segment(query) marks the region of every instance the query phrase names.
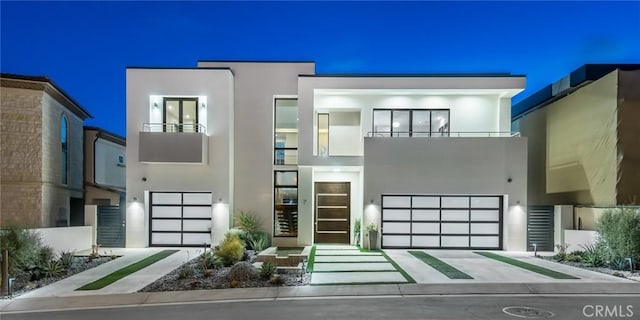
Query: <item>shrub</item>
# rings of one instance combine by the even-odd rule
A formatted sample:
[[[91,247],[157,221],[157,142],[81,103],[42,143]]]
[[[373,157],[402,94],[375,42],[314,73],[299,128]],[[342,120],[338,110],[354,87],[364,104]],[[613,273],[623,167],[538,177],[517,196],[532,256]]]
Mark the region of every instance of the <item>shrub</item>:
[[[597,223],[597,230],[603,243],[606,248],[608,259],[632,257],[636,259],[640,259],[640,210],[631,208],[614,208],[616,209],[606,210]]]
[[[617,270],[624,270],[627,265],[628,264],[626,259],[619,257],[614,259],[613,259],[610,264],[611,268]]]
[[[567,256],[565,253],[558,253],[554,255],[553,254],[552,259],[556,261],[561,262],[566,260]]]
[[[225,264],[226,265],[231,265],[239,261],[243,258],[244,250],[244,243],[235,235],[231,234],[227,234],[224,239],[220,244],[214,251],[216,256],[220,257]]]
[[[262,251],[270,246],[270,235],[265,232],[260,231],[252,235],[252,236],[248,241],[248,247],[256,251]]]
[[[238,228],[231,228],[225,235],[225,237],[230,235],[234,235],[238,237],[239,239],[245,243],[245,245],[248,243],[249,239],[249,235],[244,231]]]
[[[236,216],[235,221],[235,227],[242,230],[248,234],[252,235],[260,231],[261,226],[261,222],[259,218],[251,212],[247,211],[240,211],[238,215]]]
[[[61,251],[59,254],[59,260],[65,269],[69,269],[73,264],[75,256],[73,251]]]
[[[185,265],[187,266],[184,266],[178,270],[178,278],[181,279],[185,279],[189,278],[193,276],[194,272],[193,268],[189,265]]]
[[[360,217],[355,220],[354,229],[354,244],[359,247],[360,245],[360,238],[362,225]]]
[[[232,266],[229,272],[228,278],[232,282],[236,281],[240,282],[250,280],[256,277],[256,269],[248,262],[239,262]]]
[[[581,251],[577,251],[566,255],[565,260],[565,261],[572,262],[582,262],[583,258],[583,252]]]
[[[274,285],[281,285],[285,282],[284,281],[280,275],[279,275],[276,274],[271,277],[269,282]]]
[[[64,270],[64,268],[62,264],[59,260],[51,260],[44,264],[43,268],[44,274],[47,277],[56,277],[62,274]]]
[[[209,251],[208,252],[204,252],[201,256],[200,261],[202,265],[204,270],[211,269],[216,269],[222,267],[224,264],[221,258],[217,256],[213,253],[213,252]]]
[[[584,250],[584,254],[582,258],[582,262],[587,266],[594,267],[599,267],[604,265],[605,261],[603,252],[602,247],[599,243],[594,244],[582,245],[582,247]]]
[[[48,260],[42,261],[40,258],[40,249],[41,243],[39,235],[35,232],[34,232],[13,226],[0,231],[0,250],[8,250],[9,258],[9,272],[13,274],[21,270],[32,269],[45,263]]]
[[[269,261],[263,263],[260,269],[260,277],[263,279],[269,279],[276,271],[276,265]]]

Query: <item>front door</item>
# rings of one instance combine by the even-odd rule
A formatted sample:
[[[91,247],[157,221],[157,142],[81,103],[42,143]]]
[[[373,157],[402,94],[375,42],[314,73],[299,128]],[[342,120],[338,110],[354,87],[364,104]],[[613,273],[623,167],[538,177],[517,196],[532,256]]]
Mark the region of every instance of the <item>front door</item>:
[[[164,132],[199,132],[198,123],[198,98],[164,98]]]
[[[350,243],[350,182],[315,182],[315,243],[329,243],[346,244]]]

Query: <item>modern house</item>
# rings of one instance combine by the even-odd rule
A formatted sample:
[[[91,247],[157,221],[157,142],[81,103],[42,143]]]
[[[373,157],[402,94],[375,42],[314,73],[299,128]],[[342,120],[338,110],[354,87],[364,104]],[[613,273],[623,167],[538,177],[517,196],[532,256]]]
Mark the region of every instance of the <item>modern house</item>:
[[[557,82],[547,86],[514,106],[518,111],[514,118],[513,127],[528,139],[528,223],[529,227],[528,244],[530,250],[535,242],[538,249],[553,250],[554,244],[565,243],[564,230],[569,229],[595,230],[595,222],[603,209],[617,206],[639,204],[640,197],[640,65],[588,64],[582,66]]]
[[[127,139],[127,183],[126,246],[131,247],[158,246],[199,246],[218,243],[229,228],[236,212],[249,211],[257,215],[277,246],[309,245],[315,243],[352,243],[355,220],[361,219],[363,227],[372,224],[380,226],[380,245],[384,248],[437,248],[526,250],[527,162],[527,140],[511,132],[511,98],[524,89],[525,77],[506,74],[443,75],[316,75],[314,62],[261,62],[199,61],[196,68],[126,68]]]
[[[0,137],[2,141],[0,152],[1,160],[1,213],[0,226],[19,225],[25,227],[44,227],[69,226],[74,221],[80,220],[84,213],[83,204],[83,121],[91,116],[88,112],[58,86],[48,78],[10,74],[1,74]]]

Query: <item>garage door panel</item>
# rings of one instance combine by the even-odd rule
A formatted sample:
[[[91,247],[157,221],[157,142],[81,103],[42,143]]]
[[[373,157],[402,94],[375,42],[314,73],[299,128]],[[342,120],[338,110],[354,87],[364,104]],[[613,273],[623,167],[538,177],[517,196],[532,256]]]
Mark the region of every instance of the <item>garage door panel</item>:
[[[413,196],[412,199],[412,207],[415,208],[439,208],[440,206],[440,197],[418,196]]]
[[[152,206],[152,213],[151,213],[154,218],[180,218],[182,215],[182,207],[176,206],[168,206],[164,207],[158,206]]]
[[[178,243],[181,243],[181,233],[152,233],[152,235],[151,240],[153,244],[158,245],[174,245]]]
[[[183,204],[188,205],[209,205],[209,207],[212,203],[212,194],[210,193],[184,193],[183,196]]]
[[[468,234],[469,232],[469,224],[467,223],[442,223],[441,226],[441,233],[444,234]]]
[[[469,219],[469,211],[465,210],[442,210],[441,216],[443,221],[468,221]]]
[[[441,246],[444,247],[461,247],[459,248],[469,247],[469,237],[465,236],[442,236],[441,239]]]
[[[197,206],[192,207],[183,207],[183,217],[186,218],[211,218],[212,214],[212,208],[209,206]]]
[[[442,204],[442,208],[469,208],[469,197],[442,197],[441,200]]]
[[[183,223],[183,231],[199,231],[206,232],[210,231],[211,227],[211,220],[184,220]]]
[[[388,247],[406,247],[410,246],[410,236],[404,236],[391,235],[383,237],[383,246]]]
[[[497,236],[472,236],[471,239],[471,247],[484,248],[498,248],[499,246],[499,237]]]
[[[178,205],[182,204],[182,193],[163,193],[156,192],[152,193],[152,199],[151,199],[153,204],[162,205]]]
[[[410,223],[390,222],[383,222],[383,229],[385,233],[410,233],[411,231],[411,227]]]
[[[413,210],[412,213],[412,220],[415,221],[439,221],[440,219],[440,210]]]
[[[412,232],[415,234],[439,234],[440,232],[440,223],[412,223]]]
[[[471,234],[499,234],[499,224],[497,223],[471,223]]]
[[[152,222],[152,231],[177,231],[179,232],[182,228],[182,219],[170,220],[161,219],[163,220],[154,219]]]
[[[211,240],[211,235],[208,233],[183,233],[182,238],[184,246],[185,245],[194,245],[200,246],[206,243],[206,244],[210,244]]]
[[[383,204],[384,208],[410,208],[411,206],[411,197],[409,196],[387,196],[383,197]]]
[[[440,236],[412,236],[412,246],[415,247],[439,247],[440,245]]]
[[[499,221],[500,217],[499,210],[471,210],[470,217],[471,217],[471,221]]]
[[[411,220],[411,211],[408,209],[385,209],[384,212],[385,212],[384,217],[384,221],[398,220],[401,221],[407,221]]]
[[[500,207],[500,197],[471,197],[471,208],[496,208]]]

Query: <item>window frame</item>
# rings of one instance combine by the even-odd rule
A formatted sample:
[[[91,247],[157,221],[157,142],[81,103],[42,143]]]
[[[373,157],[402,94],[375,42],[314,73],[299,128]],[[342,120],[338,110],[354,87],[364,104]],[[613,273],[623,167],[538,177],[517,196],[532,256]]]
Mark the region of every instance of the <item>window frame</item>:
[[[183,105],[183,101],[195,101],[195,121],[193,131],[185,131],[188,132],[200,132],[199,117],[199,97],[168,97],[164,96],[163,99],[162,122],[162,126],[163,132],[184,132]],[[175,101],[177,100],[179,104],[178,107],[178,131],[166,131],[171,126],[166,122],[167,116],[167,101]]]
[[[273,237],[285,237],[290,238],[298,236],[299,223],[296,221],[296,229],[294,233],[284,234],[276,234],[276,226],[278,222],[277,215],[276,190],[282,188],[296,189],[295,211],[298,219],[299,217],[299,184],[298,182],[299,174],[298,170],[274,170],[273,179],[273,229]],[[295,172],[296,176],[296,185],[291,185],[287,184],[279,185],[278,182],[277,175],[282,172]],[[278,205],[283,205],[282,203]]]
[[[409,111],[409,130],[408,137],[413,137],[413,111],[429,111],[429,132],[428,137],[433,137],[435,133],[431,127],[432,119],[432,113],[435,111],[447,111],[447,116],[448,130],[437,136],[449,136],[450,132],[451,123],[450,114],[451,109],[439,108],[375,108],[372,110],[371,125],[371,133],[374,137],[377,132],[378,131],[374,131],[375,127],[375,111],[388,111],[390,114],[390,121],[389,126],[391,130],[390,132],[382,132],[382,134],[389,134],[383,137],[399,137],[394,135],[393,124],[393,117],[394,111]]]
[[[275,165],[297,165],[297,160],[296,163],[289,164],[285,163],[284,156],[286,156],[286,150],[296,150],[296,158],[297,156],[298,146],[294,147],[280,147],[275,144],[277,143],[276,136],[276,131],[278,127],[277,124],[277,100],[296,100],[296,108],[299,108],[297,103],[298,99],[297,97],[274,97],[273,102],[273,133],[272,137],[273,139],[273,159],[272,163]],[[281,163],[278,162],[277,152],[282,151],[284,155]],[[299,130],[297,122],[296,124],[296,130]]]

